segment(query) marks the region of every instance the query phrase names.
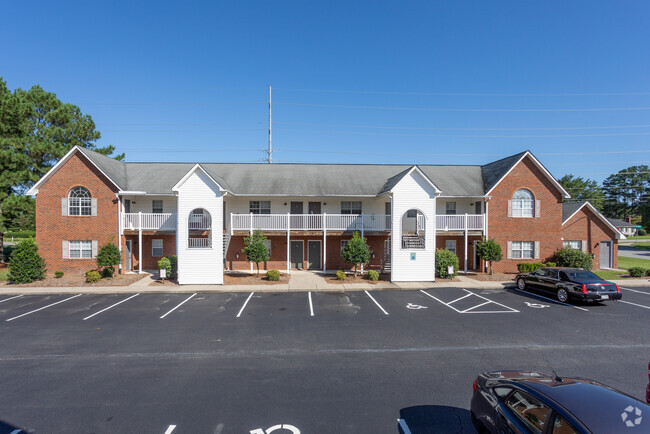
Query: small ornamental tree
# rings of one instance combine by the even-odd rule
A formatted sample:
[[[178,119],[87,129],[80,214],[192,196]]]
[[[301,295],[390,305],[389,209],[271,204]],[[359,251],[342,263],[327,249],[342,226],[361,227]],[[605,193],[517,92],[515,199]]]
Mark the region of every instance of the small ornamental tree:
[[[38,252],[38,247],[34,239],[30,239],[22,240],[13,250],[9,259],[9,270],[8,279],[16,283],[29,283],[38,280],[44,279],[46,271],[45,266],[45,262]]]
[[[166,275],[168,279],[171,278],[172,272],[172,265],[170,260],[166,257],[162,257],[158,262],[158,269],[160,270],[165,269],[166,271]],[[163,281],[164,283],[164,279],[162,279]]]
[[[354,265],[354,271],[356,277],[358,267],[362,264],[368,263],[372,254],[365,237],[360,237],[358,232],[354,232],[353,237],[341,251],[341,255],[345,262]]]
[[[259,276],[259,263],[261,262],[268,261],[270,257],[269,252],[264,242],[268,239],[258,230],[251,235],[244,238],[245,247],[242,251],[246,256],[247,261],[256,263],[257,273]]]
[[[102,246],[97,254],[96,261],[98,268],[110,268],[114,272],[115,268],[121,263],[121,255],[118,247],[110,241],[108,243]]]
[[[501,246],[492,239],[482,242],[478,242],[476,246],[477,250],[477,254],[483,261],[488,261],[489,265],[489,271],[492,276],[493,272],[493,262],[497,262],[503,259],[502,251]]]

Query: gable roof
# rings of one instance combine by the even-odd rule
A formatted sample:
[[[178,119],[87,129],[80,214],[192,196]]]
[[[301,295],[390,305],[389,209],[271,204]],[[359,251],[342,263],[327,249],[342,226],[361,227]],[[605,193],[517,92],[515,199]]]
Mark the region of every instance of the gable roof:
[[[607,220],[613,225],[618,228],[621,227],[635,227],[635,225],[629,222],[624,221],[626,220],[608,218]]]
[[[430,178],[417,166],[411,166],[411,167],[388,179],[382,188],[377,195],[378,196],[383,194],[388,193],[396,186],[400,183],[402,179],[403,179],[414,171],[417,171],[434,189],[438,193],[440,193],[440,190]]]
[[[209,174],[201,165],[197,163],[172,187],[171,191],[178,191],[180,188],[190,177],[193,174],[198,170],[202,172],[222,191],[226,191],[222,184],[215,180],[214,177]]]
[[[611,229],[616,233],[616,239],[626,239],[625,235],[624,235],[588,201],[577,201],[575,202],[564,202],[562,205],[562,218],[563,216],[562,224],[563,226],[567,222],[584,207],[588,208],[591,211],[603,222]]]
[[[570,195],[530,151],[527,151],[493,162],[483,166],[484,180],[486,195],[488,195],[510,172],[518,164],[526,157],[528,156],[533,162],[560,192],[564,198],[570,198]]]

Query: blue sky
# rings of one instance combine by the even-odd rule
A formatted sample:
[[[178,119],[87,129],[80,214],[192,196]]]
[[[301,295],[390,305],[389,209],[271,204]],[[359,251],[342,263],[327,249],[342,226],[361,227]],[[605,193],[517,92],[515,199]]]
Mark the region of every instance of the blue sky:
[[[285,162],[463,164],[481,164],[530,148],[558,178],[567,172],[601,181],[611,172],[650,161],[650,32],[647,25],[650,3],[642,1],[591,1],[515,1],[337,2],[272,1],[206,2],[11,2],[3,6],[4,21],[0,29],[0,74],[11,89],[38,84],[91,115],[102,135],[101,144],[112,144],[131,161],[258,162],[267,146],[268,85],[273,85],[274,160]]]

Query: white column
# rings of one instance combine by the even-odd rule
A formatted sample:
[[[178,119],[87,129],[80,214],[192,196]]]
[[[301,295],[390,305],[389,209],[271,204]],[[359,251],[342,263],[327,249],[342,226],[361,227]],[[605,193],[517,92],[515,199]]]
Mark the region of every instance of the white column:
[[[290,274],[290,268],[291,270],[290,263],[290,215],[291,214],[287,213],[287,273]]]
[[[230,234],[232,237],[233,233],[233,215],[234,214],[230,213]]]
[[[250,213],[250,224],[249,233],[251,237],[253,233],[253,215],[254,214]],[[253,262],[250,262],[250,272],[252,275],[253,271]]]
[[[142,212],[139,212],[138,219],[138,224],[139,232],[138,236],[139,252],[139,256],[138,273],[141,274],[142,272],[142,265],[143,261],[142,252]]]
[[[489,222],[488,213],[488,207],[490,198],[488,197],[487,201],[485,201],[485,208],[484,223],[484,227],[485,241],[489,240],[488,239],[488,220]],[[487,261],[485,261],[486,270],[487,268]]]
[[[361,214],[361,236],[363,239],[364,235],[364,216],[365,215]],[[363,274],[364,270],[364,265],[362,262],[360,269],[361,267],[361,274]]]
[[[326,274],[326,256],[327,252],[326,237],[326,213],[323,213],[322,217],[323,219],[323,270],[323,274]]]
[[[117,193],[116,195],[117,199],[118,211],[118,248],[120,255],[120,259],[122,256],[122,235],[123,231],[122,227],[123,217],[121,203],[121,199]],[[117,270],[121,275],[122,271],[122,258]]]
[[[468,256],[468,215],[466,212],[464,222],[464,230],[465,228],[464,235],[464,273],[467,274]]]

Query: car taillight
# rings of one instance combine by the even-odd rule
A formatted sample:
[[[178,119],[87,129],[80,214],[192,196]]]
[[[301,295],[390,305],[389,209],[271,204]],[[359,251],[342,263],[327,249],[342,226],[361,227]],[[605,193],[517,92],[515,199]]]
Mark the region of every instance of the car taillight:
[[[582,284],[582,292],[583,294],[587,294],[587,288],[585,284]]]
[[[618,285],[618,284],[615,283],[616,287],[618,293],[621,293],[621,291]]]
[[[473,391],[475,392],[477,389],[478,388],[477,383],[477,379],[475,379],[473,383]]]

